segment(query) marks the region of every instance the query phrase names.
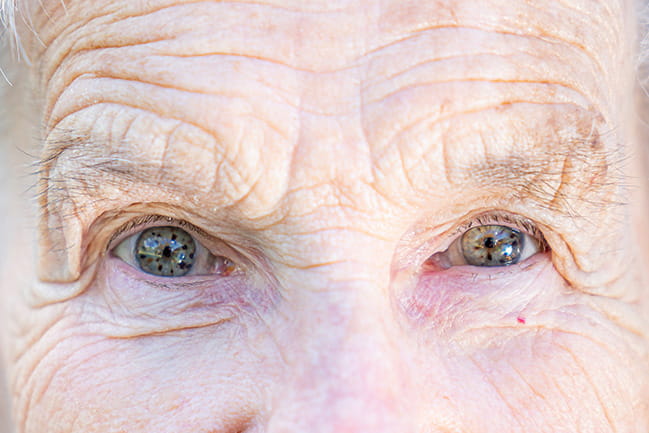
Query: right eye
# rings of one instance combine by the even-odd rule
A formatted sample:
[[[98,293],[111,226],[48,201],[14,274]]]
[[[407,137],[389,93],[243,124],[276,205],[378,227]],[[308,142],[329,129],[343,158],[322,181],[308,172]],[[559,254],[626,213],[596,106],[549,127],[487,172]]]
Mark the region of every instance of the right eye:
[[[189,274],[200,275],[229,275],[234,269],[234,265],[227,257],[213,255],[185,230],[176,226],[159,226],[148,228],[122,241],[113,251],[114,255],[134,267],[148,274],[165,277],[181,277]]]

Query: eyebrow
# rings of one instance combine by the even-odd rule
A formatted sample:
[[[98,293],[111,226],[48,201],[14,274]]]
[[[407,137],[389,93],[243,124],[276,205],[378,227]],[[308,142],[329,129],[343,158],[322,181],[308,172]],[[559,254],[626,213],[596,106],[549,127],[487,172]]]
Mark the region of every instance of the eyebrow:
[[[38,177],[37,199],[42,210],[46,211],[50,206],[49,196],[67,199],[76,195],[89,195],[99,187],[96,180],[100,175],[102,183],[114,181],[114,186],[135,185],[153,185],[169,190],[191,193],[204,193],[190,182],[183,181],[178,174],[163,167],[164,161],[153,161],[140,158],[130,158],[118,149],[123,148],[133,148],[132,144],[124,143],[116,149],[108,142],[70,131],[59,131],[56,140],[48,141],[44,147],[44,155],[34,163]],[[71,168],[59,170],[58,165],[64,159],[71,163]]]
[[[583,207],[599,210],[626,204],[621,197],[615,197],[607,193],[610,189],[624,183],[625,175],[615,167],[620,161],[610,162],[616,158],[614,152],[600,150],[587,154],[586,148],[576,148],[575,152],[558,152],[549,156],[552,160],[539,160],[525,158],[519,155],[511,155],[505,158],[488,161],[482,164],[474,165],[470,170],[477,185],[505,185],[517,202],[529,200],[549,211],[568,217],[585,217],[586,213],[578,208]]]
[[[460,176],[453,176],[454,183],[464,188],[468,185],[477,190],[495,190],[500,194],[507,193],[520,202],[530,201],[552,212],[571,217],[583,216],[575,204],[585,205],[598,210],[625,204],[619,194],[611,194],[611,191],[627,184],[627,177],[623,171],[625,156],[621,154],[620,149],[609,149],[603,144],[599,134],[586,138],[558,143],[549,150],[531,156],[512,153],[501,157],[485,159],[462,168]],[[70,199],[75,196],[91,197],[95,200],[102,200],[93,193],[100,188],[99,183],[114,182],[114,186],[121,187],[128,185],[148,185],[169,191],[198,195],[205,194],[205,190],[187,181],[161,162],[130,158],[112,148],[110,144],[64,130],[56,141],[48,142],[44,150],[44,156],[36,163],[40,186],[38,200],[42,211],[47,213],[54,201]],[[72,163],[68,168],[61,170],[55,169],[63,157]],[[125,143],[121,148],[129,148]]]

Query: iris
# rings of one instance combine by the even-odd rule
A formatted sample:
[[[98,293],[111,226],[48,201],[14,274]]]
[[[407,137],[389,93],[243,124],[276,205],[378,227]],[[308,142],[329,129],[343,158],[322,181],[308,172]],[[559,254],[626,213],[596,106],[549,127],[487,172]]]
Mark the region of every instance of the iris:
[[[194,263],[196,246],[192,236],[179,227],[168,226],[166,227],[155,227],[144,230],[137,239],[135,247],[135,258],[140,268],[145,272],[155,275],[169,277],[186,275],[191,269]]]
[[[506,226],[496,225],[482,225],[470,229],[462,235],[461,244],[462,252],[467,263],[476,266],[505,266],[515,264],[520,260],[523,247],[524,237],[520,231]]]

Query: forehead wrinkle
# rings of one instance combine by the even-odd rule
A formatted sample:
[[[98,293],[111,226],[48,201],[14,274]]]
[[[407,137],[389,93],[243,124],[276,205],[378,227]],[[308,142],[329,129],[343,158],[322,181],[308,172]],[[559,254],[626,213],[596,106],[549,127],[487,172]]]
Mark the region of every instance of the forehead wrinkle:
[[[433,2],[420,2],[416,0],[393,1],[384,10],[380,23],[384,28],[398,28],[405,37],[429,28],[463,26],[517,35],[525,35],[542,39],[561,41],[587,49],[594,48],[593,43],[586,43],[589,39],[614,42],[608,47],[612,53],[618,46],[618,40],[623,8],[618,2],[599,1],[594,4],[590,1],[576,5],[576,1],[541,0],[533,2],[511,2],[507,0],[496,0],[488,2],[485,8],[477,7],[476,3],[451,0],[444,0]],[[598,28],[598,32],[585,32],[584,29]],[[597,57],[599,51],[591,51],[590,54]],[[572,25],[561,27],[566,22]],[[557,20],[558,15],[563,20]],[[618,3],[617,7],[611,3]],[[599,11],[595,6],[599,4]]]
[[[601,70],[581,49],[573,46],[542,40],[524,35],[508,35],[480,30],[454,30],[440,29],[433,32],[428,32],[412,40],[405,41],[387,52],[370,58],[368,64],[370,78],[363,82],[361,91],[367,103],[379,103],[400,94],[407,94],[408,90],[438,85],[448,86],[463,83],[475,85],[509,84],[546,86],[552,92],[564,95],[579,94],[584,100],[599,106],[599,101],[606,101],[608,90],[600,78]],[[398,54],[401,62],[393,61]]]
[[[358,41],[353,44],[354,48],[350,54],[347,61],[343,62],[344,66],[340,64],[338,69],[340,69],[354,63],[353,59],[358,59],[367,55],[373,51],[382,49],[383,46],[389,46],[402,38],[402,34],[408,39],[413,33],[415,34],[423,30],[417,27],[413,28],[406,18],[406,24],[400,23],[392,18],[396,22],[391,22],[398,25],[398,30],[391,29],[390,31],[386,31],[384,35],[377,35],[373,37],[374,41],[367,40],[363,37],[359,38],[357,34],[346,34],[344,38],[338,37],[337,43],[343,41],[346,43],[342,45],[338,43],[334,45],[349,49],[350,41],[358,39]],[[132,32],[134,28],[139,28],[143,27],[131,25],[118,32],[109,32],[108,35],[115,33],[113,36],[107,38],[106,29],[99,32],[88,30],[80,36],[68,39],[75,39],[83,44],[89,44],[96,47],[113,45],[106,39],[116,39],[123,45],[124,40],[129,38],[129,32]],[[445,13],[444,8],[435,7],[433,11],[430,11],[424,7],[419,7],[431,18],[426,19],[419,17],[420,14],[411,11],[413,15],[418,16],[419,22],[434,22],[438,21],[443,24],[434,24],[436,26],[446,26],[453,27],[461,26],[462,17],[461,13],[449,15]],[[318,44],[314,44],[300,39],[296,40],[292,49],[293,55],[303,54],[307,52],[322,49]],[[193,2],[175,2],[172,4],[165,4],[145,11],[140,13],[155,13],[166,8],[190,6],[198,4],[206,3],[211,6],[217,6],[222,2],[201,2],[197,3]],[[164,40],[168,42],[173,42],[173,40],[178,39],[178,34],[173,33],[178,31],[173,29],[174,26],[162,26],[166,28],[164,29],[151,29],[156,33],[163,32],[165,36],[154,38]],[[474,25],[475,28],[482,28],[489,30],[507,32],[506,28],[511,28],[511,24],[507,24],[507,20],[503,18],[499,23],[492,28],[488,25],[484,26]],[[376,21],[380,22],[380,18],[372,17],[372,8],[367,7],[361,12],[357,11],[356,15],[363,16],[367,15],[368,22]],[[234,2],[235,6],[240,4],[251,5],[265,5],[270,4],[265,2]],[[378,5],[391,12],[390,6],[388,2],[374,2]],[[466,18],[470,22],[476,18],[474,15],[468,14]],[[149,38],[139,35],[137,44]],[[114,11],[104,11],[104,14],[110,13],[118,17],[117,21],[120,21],[119,14],[114,14]],[[546,39],[554,37],[547,32],[543,34],[543,38]],[[338,56],[328,56],[330,63],[335,61]],[[185,46],[179,52],[186,52],[191,46]],[[536,28],[529,34],[532,36],[540,30]],[[580,44],[588,52],[589,44]],[[526,34],[518,28],[515,34]],[[338,49],[333,51],[339,54],[346,50]],[[280,8],[277,3],[272,3],[272,8]],[[243,28],[254,27],[248,20],[248,24]],[[338,33],[340,33],[341,26],[338,19]],[[318,17],[314,23],[318,23],[323,17]],[[137,13],[129,12],[132,16],[137,17]],[[373,28],[377,25],[370,24],[367,28]],[[601,25],[595,25],[592,27],[596,27],[601,30]],[[184,22],[193,21],[185,19],[178,22]],[[449,24],[444,24],[449,20],[454,21]],[[346,6],[348,9],[351,2],[347,2]],[[299,65],[291,65],[294,67],[299,69]],[[334,8],[334,11],[340,11],[341,9]],[[310,9],[307,7],[302,9],[309,11]],[[58,35],[62,33],[59,31],[54,33]],[[291,64],[290,60],[284,63]],[[126,12],[121,15],[127,16]],[[193,53],[192,54],[198,55],[201,53]],[[329,37],[332,35],[321,35]],[[452,9],[451,6],[445,9]],[[314,27],[312,22],[310,27]],[[250,45],[250,41],[247,41],[248,45]],[[518,6],[521,7],[530,7],[528,6]],[[93,11],[98,8],[94,7]],[[293,26],[288,27],[300,28]],[[167,30],[166,27],[172,28]],[[388,3],[388,7],[384,4]],[[77,41],[74,45],[78,45]],[[609,21],[604,20],[605,23]],[[508,10],[506,7],[504,10]],[[351,13],[348,15],[354,15]],[[79,49],[80,47],[74,48]]]
[[[238,54],[288,65],[297,70],[320,70],[307,65],[321,63],[324,57],[328,63],[323,67],[328,68],[352,52],[352,46],[356,46],[359,32],[355,32],[357,22],[362,12],[347,13],[342,6],[318,12],[308,7],[294,10],[269,2],[247,2],[181,1],[154,5],[150,2],[147,7],[125,7],[121,10],[103,10],[93,6],[90,10],[84,2],[77,2],[78,13],[84,16],[93,15],[93,22],[87,19],[80,25],[76,22],[74,13],[70,11],[70,18],[49,23],[65,29],[51,30],[52,38],[46,45],[48,52],[51,46],[58,45],[49,63],[54,64],[61,63],[60,53],[74,54],[80,50],[147,45],[154,51],[163,51],[169,55],[188,56],[201,56],[213,54]],[[349,9],[357,3],[346,2],[345,7]],[[234,40],[242,40],[243,44],[232,46]],[[266,49],[273,46],[272,55]],[[334,27],[336,32],[326,31]],[[301,57],[311,59],[307,63]]]

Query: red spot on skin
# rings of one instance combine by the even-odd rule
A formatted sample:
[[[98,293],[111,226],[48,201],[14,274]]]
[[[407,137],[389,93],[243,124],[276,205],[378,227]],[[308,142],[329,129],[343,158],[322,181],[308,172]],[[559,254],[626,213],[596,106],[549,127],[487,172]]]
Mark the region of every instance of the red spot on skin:
[[[525,324],[526,322],[525,318],[519,316],[517,319],[518,322],[522,324]]]

